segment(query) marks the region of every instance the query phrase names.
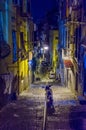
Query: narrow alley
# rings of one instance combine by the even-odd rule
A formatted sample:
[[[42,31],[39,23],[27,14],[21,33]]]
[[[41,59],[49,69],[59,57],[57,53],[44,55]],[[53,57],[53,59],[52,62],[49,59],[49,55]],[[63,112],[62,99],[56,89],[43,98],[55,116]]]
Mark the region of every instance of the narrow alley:
[[[86,130],[86,0],[0,0],[0,130]]]
[[[41,87],[41,84],[34,84],[36,85],[31,85],[31,86],[30,90],[29,90],[22,92],[17,101],[9,103],[8,105],[3,108],[0,112],[0,130],[43,130],[44,113],[45,101],[45,92],[44,88]],[[72,93],[71,90],[66,87],[54,85],[52,87],[54,103],[55,111],[56,112],[51,115],[47,115],[46,124],[46,130],[86,130],[86,105],[81,105],[77,96]]]

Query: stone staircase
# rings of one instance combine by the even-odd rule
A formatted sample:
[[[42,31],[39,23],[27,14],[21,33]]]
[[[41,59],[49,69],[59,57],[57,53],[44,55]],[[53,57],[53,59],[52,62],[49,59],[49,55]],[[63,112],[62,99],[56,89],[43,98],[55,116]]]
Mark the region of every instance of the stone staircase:
[[[49,114],[47,117],[46,130],[86,130],[86,106],[80,106],[82,105],[76,106],[70,106],[66,105],[68,106],[56,106],[55,109],[56,110],[54,114],[49,116]]]
[[[0,110],[0,130],[42,130],[43,125],[43,121],[44,107],[44,102],[39,102],[39,100],[35,100],[34,98],[27,99],[23,98],[24,99],[20,99],[16,102],[11,103],[4,108],[3,108],[1,112]]]
[[[44,107],[45,95],[44,89],[39,88],[35,87],[37,88],[31,88],[33,89],[29,92],[25,92],[21,95],[20,96],[17,101],[10,103],[6,106],[0,111],[0,130],[43,130],[44,111]],[[53,87],[54,104],[55,108],[55,113],[54,113],[51,115],[47,115],[46,128],[45,130],[86,130],[86,107],[85,103],[83,106],[77,99],[75,95],[70,92],[68,89],[64,88],[55,88]]]

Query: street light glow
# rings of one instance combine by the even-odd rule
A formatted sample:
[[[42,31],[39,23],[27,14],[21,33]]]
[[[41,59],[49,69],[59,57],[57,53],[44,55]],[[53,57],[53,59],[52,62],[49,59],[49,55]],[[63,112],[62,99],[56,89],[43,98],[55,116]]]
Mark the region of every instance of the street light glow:
[[[50,47],[46,46],[45,45],[44,50],[48,50],[49,48]]]

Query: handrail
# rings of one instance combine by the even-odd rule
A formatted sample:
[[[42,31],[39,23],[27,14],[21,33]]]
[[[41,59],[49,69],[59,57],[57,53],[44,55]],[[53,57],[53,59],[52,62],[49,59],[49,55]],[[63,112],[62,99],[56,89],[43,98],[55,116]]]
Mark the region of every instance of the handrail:
[[[47,116],[47,103],[45,99],[44,109],[44,113],[43,126],[43,130],[46,130],[46,126]]]

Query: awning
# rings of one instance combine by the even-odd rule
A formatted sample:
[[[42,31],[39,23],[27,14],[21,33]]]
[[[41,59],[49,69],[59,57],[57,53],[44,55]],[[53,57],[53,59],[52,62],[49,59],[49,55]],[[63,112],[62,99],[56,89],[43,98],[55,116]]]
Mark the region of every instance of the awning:
[[[73,67],[73,62],[72,64],[71,60],[66,60],[68,59],[64,60],[64,64],[66,68],[70,68]]]

